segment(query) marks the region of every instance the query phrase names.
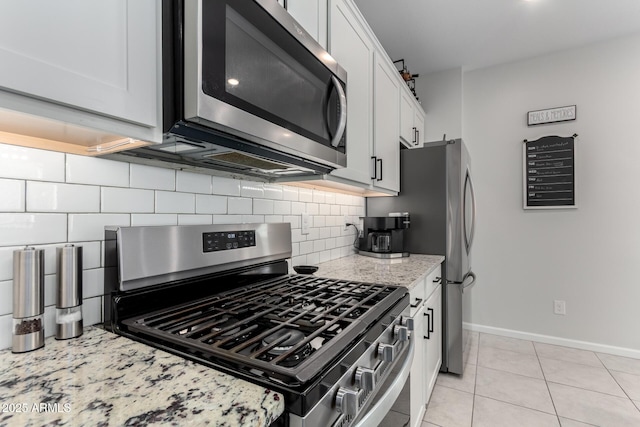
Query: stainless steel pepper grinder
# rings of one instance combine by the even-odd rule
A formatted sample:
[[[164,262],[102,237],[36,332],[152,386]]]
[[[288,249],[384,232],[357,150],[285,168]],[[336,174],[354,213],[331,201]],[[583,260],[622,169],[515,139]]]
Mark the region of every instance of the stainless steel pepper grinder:
[[[56,331],[55,338],[59,340],[74,338],[82,335],[83,330],[82,309],[82,247],[68,244],[63,247],[57,248],[57,274],[56,313]]]
[[[34,350],[44,346],[44,250],[26,246],[23,250],[14,250],[13,255],[13,302],[12,353],[21,353]]]

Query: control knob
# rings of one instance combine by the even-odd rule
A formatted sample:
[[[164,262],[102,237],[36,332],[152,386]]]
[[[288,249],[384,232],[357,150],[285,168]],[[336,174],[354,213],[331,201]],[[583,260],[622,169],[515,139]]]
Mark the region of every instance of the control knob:
[[[378,346],[378,358],[385,362],[393,362],[393,361],[395,357],[395,349],[393,345],[389,344],[380,343]]]
[[[337,392],[335,400],[336,409],[341,413],[348,416],[353,416],[357,415],[358,409],[358,403],[357,392],[343,387],[340,387]]]
[[[375,386],[375,371],[372,369],[364,367],[358,367],[355,372],[355,380],[357,387],[364,390],[368,392],[373,390]]]

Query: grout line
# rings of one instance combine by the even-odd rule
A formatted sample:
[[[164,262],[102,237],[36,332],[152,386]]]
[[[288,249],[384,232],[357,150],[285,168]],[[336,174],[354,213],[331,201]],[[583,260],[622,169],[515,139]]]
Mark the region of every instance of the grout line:
[[[547,380],[537,349],[534,343],[532,341],[532,345],[534,349],[534,352],[538,361],[539,366],[544,379],[546,388],[557,418],[559,425],[562,425],[558,411],[549,386],[549,382]]]

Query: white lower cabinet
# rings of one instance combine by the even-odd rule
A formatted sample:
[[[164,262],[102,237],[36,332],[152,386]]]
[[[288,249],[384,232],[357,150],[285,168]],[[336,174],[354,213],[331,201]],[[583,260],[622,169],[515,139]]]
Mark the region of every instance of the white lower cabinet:
[[[424,390],[423,394],[425,403],[428,403],[435,385],[442,360],[442,287],[439,283],[425,304],[424,313],[423,335],[425,343],[424,348],[424,380],[423,384]]]
[[[425,321],[424,310],[425,306],[422,303],[419,310],[414,317],[414,332],[415,344],[414,357],[409,378],[410,396],[410,427],[420,427],[425,411],[424,383],[425,373],[425,369],[423,337]]]

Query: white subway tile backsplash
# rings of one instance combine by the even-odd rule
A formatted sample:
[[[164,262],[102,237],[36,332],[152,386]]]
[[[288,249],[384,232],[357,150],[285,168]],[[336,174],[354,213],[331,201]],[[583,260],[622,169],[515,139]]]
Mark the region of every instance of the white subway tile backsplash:
[[[229,178],[213,176],[212,179],[212,190],[213,194],[232,196],[240,196],[241,181]]]
[[[283,198],[283,187],[279,185],[265,184],[263,185],[264,191],[264,197],[268,199],[278,200],[282,200]]]
[[[264,189],[262,184],[260,183],[248,181],[242,181],[241,188],[241,197],[258,198],[264,198]]]
[[[253,199],[253,213],[258,214],[267,215],[274,214],[274,201],[265,199]]]
[[[44,276],[44,292],[45,290],[44,302],[45,306],[55,305],[56,301],[57,280],[57,276],[58,275],[54,274]]]
[[[0,179],[0,212],[21,212],[25,211],[25,181],[20,180]]]
[[[306,212],[306,204],[302,202],[291,202],[291,214],[294,215],[301,215],[301,214]]]
[[[155,195],[153,190],[143,189],[116,188],[112,187],[103,187],[101,194],[101,211],[104,213],[150,213],[154,212],[154,197]]]
[[[227,196],[209,195],[196,194],[196,213],[201,214],[222,214],[227,213]]]
[[[285,186],[282,187],[283,191],[283,200],[292,201],[298,201],[299,199],[299,189],[295,187]]]
[[[129,175],[129,164],[127,163],[99,158],[82,156],[67,154],[66,163],[66,182],[71,183],[87,184],[111,186],[124,187],[129,187],[130,180]]]
[[[336,238],[329,238],[325,239],[325,245],[326,249],[332,249],[336,248],[337,244]]]
[[[104,293],[104,268],[97,268],[99,269],[83,270],[83,276],[82,293],[83,299],[101,295],[105,294]]]
[[[331,205],[330,206],[330,215],[336,215],[334,216],[340,215],[340,206],[338,205],[333,204]]]
[[[318,253],[310,253],[308,254],[307,255],[307,261],[308,265],[315,265],[319,263],[320,262],[319,255]]]
[[[82,263],[83,269],[90,269],[97,268],[101,267],[101,242],[97,241],[91,242],[74,242],[74,245],[82,247],[82,255],[83,259]]]
[[[183,214],[178,215],[178,225],[211,225],[213,220],[213,215]]]
[[[299,255],[292,258],[291,266],[305,265],[309,265],[307,263],[307,256],[305,255]]]
[[[87,213],[100,211],[100,188],[95,186],[33,181],[28,181],[26,185],[26,207],[28,212],[58,212],[62,213],[77,212],[82,212]]]
[[[313,251],[316,252],[320,252],[326,250],[325,241],[323,240],[317,240],[313,241]]]
[[[82,309],[83,323],[85,327],[101,323],[103,320],[103,315],[102,310],[103,306],[102,297],[98,295],[98,297],[83,299]]]
[[[319,214],[327,216],[331,214],[331,206],[326,204],[320,204],[319,207]]]
[[[292,243],[292,257],[298,256],[300,253],[300,244],[298,243]]]
[[[44,332],[45,338],[51,337],[51,336],[55,335],[55,306],[46,306],[44,314]]]
[[[264,222],[267,223],[279,223],[284,222],[283,220],[283,216],[281,215],[265,215],[264,218]]]
[[[319,213],[319,205],[316,203],[306,203],[306,213],[307,213],[311,215],[318,215]]]
[[[312,201],[315,203],[325,203],[326,193],[323,191],[317,190],[313,190],[312,195]]]
[[[349,215],[349,206],[345,205],[341,205],[340,208],[340,215]]]
[[[300,242],[300,254],[301,254],[305,255],[310,253],[313,252],[313,248],[314,244],[313,241],[304,241]]]
[[[292,228],[291,232],[292,236],[292,242],[295,243],[303,241],[307,240],[306,239],[306,235],[302,235],[301,233],[301,229],[299,228]]]
[[[148,226],[171,225],[178,225],[177,214],[131,214],[131,226]]]
[[[319,253],[319,261],[320,263],[330,261],[331,259],[331,252],[330,250],[326,250]]]
[[[341,252],[342,254],[342,248],[334,248],[330,250],[331,254],[331,260],[333,260],[338,259],[342,257]]]
[[[319,229],[313,227],[309,229],[309,232],[306,236],[308,241],[309,240],[315,240],[319,238]]]
[[[176,189],[176,171],[152,166],[134,164],[130,164],[130,187],[135,188],[172,191]]]
[[[243,219],[243,215],[214,215],[213,218],[213,223],[216,224],[239,224],[243,222],[242,217]]]
[[[175,192],[156,191],[156,200],[155,213],[195,213],[195,194]]]
[[[22,179],[48,181],[62,182],[65,178],[65,154],[57,152],[34,149],[18,146],[3,144],[0,143],[0,175],[4,178]]]
[[[12,315],[5,315],[0,317],[0,349],[10,348],[12,345],[12,328],[13,322]]]
[[[332,205],[336,203],[336,193],[326,192],[325,193],[325,199],[324,203],[329,204],[327,205]]]
[[[104,226],[130,226],[130,214],[68,214],[69,232],[69,241],[79,241],[104,240]]]
[[[0,316],[13,313],[13,304],[12,300],[13,296],[13,280],[7,280],[5,281],[0,281]]]
[[[326,239],[331,237],[331,228],[329,227],[320,227],[319,230],[319,238],[322,239]]]
[[[208,194],[212,194],[212,179],[211,175],[207,175],[182,171],[177,171],[176,180],[176,190],[182,192]]]
[[[274,214],[290,215],[291,213],[291,202],[289,201],[275,201],[274,204]]]
[[[313,200],[313,191],[312,189],[304,188],[299,188],[298,191],[298,196],[299,196],[298,200],[301,202],[312,202]]]
[[[246,198],[232,197],[228,197],[228,214],[252,214],[252,199]]]
[[[67,232],[66,215],[62,214],[44,214],[22,213],[0,213],[0,245],[5,246],[43,244],[57,242],[63,242],[67,240]]]
[[[288,222],[291,224],[291,228],[294,229],[296,228],[299,229],[301,228],[301,218],[300,216],[288,215],[290,216],[285,215],[284,217],[283,215],[283,222]]]
[[[264,223],[265,219],[264,215],[242,215],[242,223]]]
[[[326,223],[326,217],[322,215],[318,215],[313,217],[313,226],[316,227],[325,227]]]

